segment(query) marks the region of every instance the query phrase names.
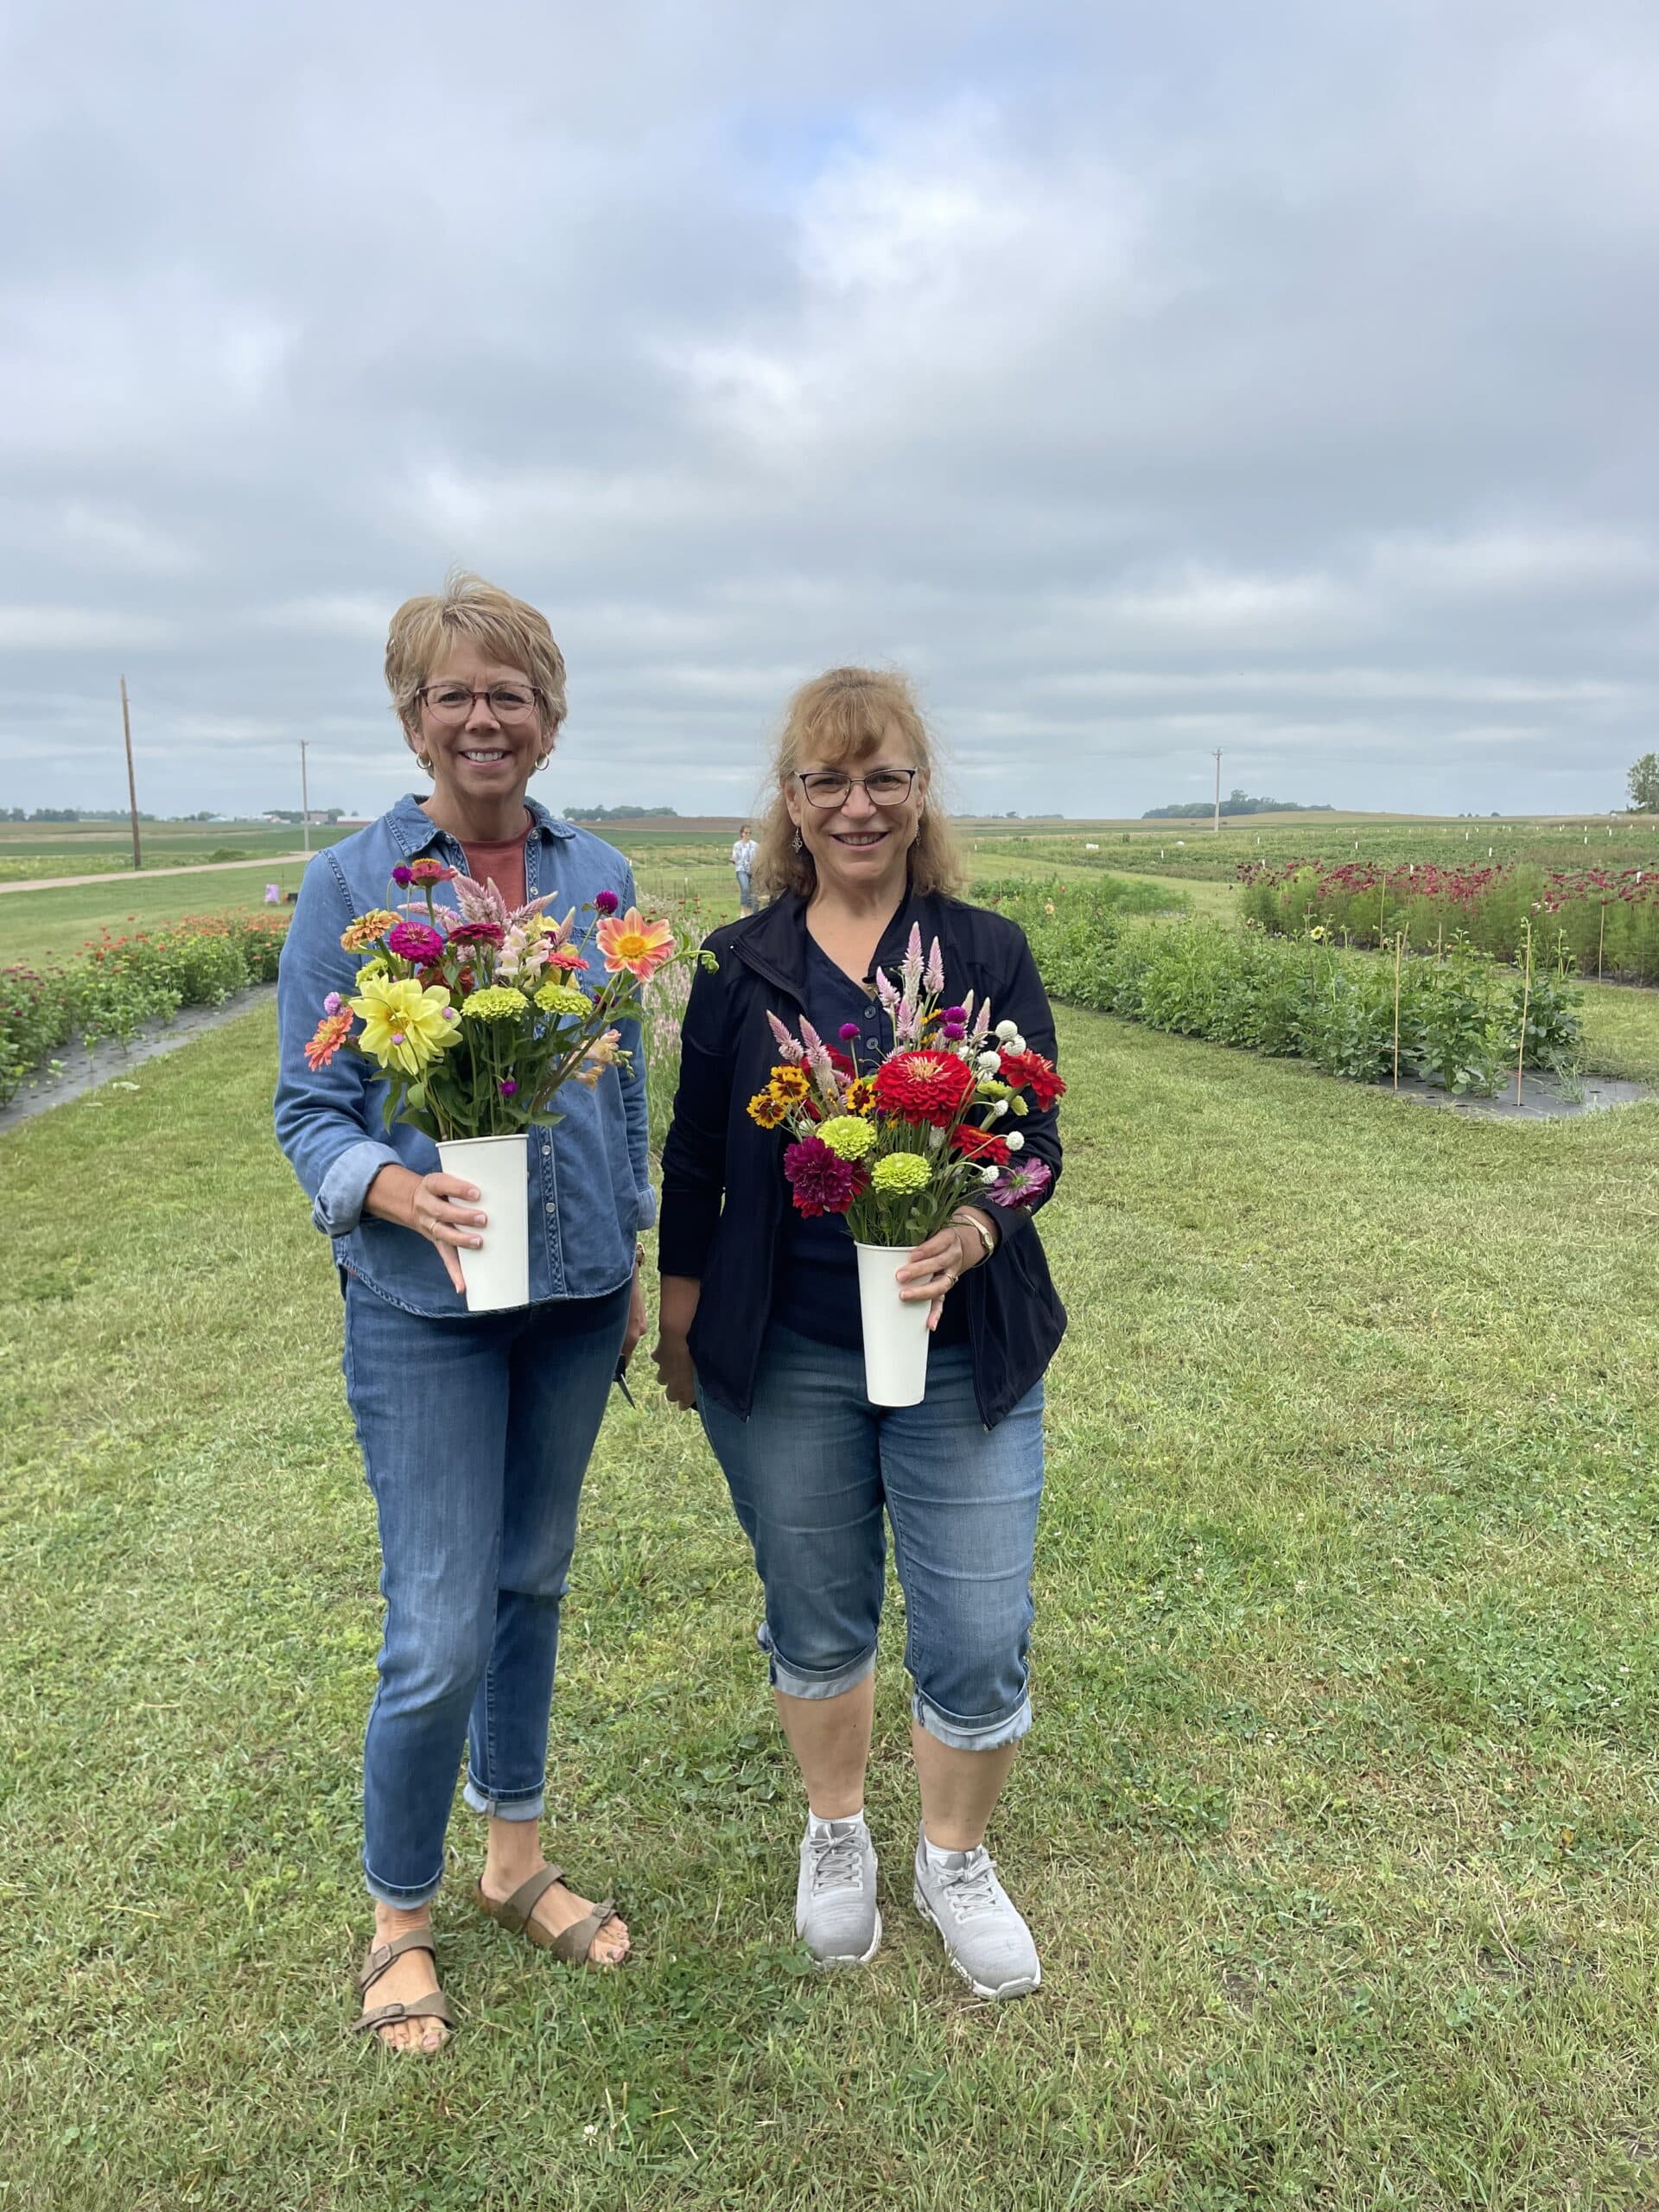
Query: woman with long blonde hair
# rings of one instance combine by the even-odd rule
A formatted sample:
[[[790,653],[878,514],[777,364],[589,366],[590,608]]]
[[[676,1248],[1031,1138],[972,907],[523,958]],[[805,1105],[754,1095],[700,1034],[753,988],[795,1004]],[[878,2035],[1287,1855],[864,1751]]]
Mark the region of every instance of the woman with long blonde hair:
[[[658,1372],[674,1404],[699,1410],[762,1579],[775,1706],[808,1798],[797,1882],[796,1928],[821,1966],[867,1964],[881,1941],[875,1849],[863,1812],[887,1523],[904,1593],[920,1824],[910,1871],[913,1904],[940,1933],[949,1961],[982,1996],[1020,1995],[1041,1980],[1036,1947],[983,1845],[987,1827],[1031,1718],[1027,1670],[1033,1546],[1043,1472],[1043,1375],[1065,1326],[1029,1207],[964,1206],[896,1271],[903,1298],[929,1305],[931,1330],[925,1400],[912,1408],[874,1408],[865,1394],[853,1243],[840,1217],[806,1218],[789,1205],[779,1143],[746,1112],[777,1058],[768,1014],[841,1038],[866,1065],[891,1046],[872,980],[878,968],[897,970],[912,926],[941,944],[949,992],[989,1001],[1049,1067],[1046,1105],[1023,1122],[1026,1193],[1041,1198],[1060,1170],[1052,1018],[1024,935],[1007,918],[960,900],[954,840],[939,800],[933,744],[909,683],[896,673],[842,667],[804,684],[791,700],[773,760],[755,878],[772,903],[713,934],[718,970],[696,976],[684,1020],[681,1083],[664,1152]]]

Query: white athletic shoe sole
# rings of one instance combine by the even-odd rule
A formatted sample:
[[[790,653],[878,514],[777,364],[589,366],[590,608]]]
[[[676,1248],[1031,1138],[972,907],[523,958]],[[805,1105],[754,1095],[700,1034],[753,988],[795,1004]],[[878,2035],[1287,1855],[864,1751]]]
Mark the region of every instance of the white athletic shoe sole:
[[[913,1880],[912,1897],[917,1910],[941,1936],[948,1961],[976,1995],[985,1999],[1000,2000],[1033,1993],[1041,1984],[1040,1964],[1031,1976],[1018,1976],[1001,1985],[990,1985],[979,1982],[957,1956],[919,1883]]]

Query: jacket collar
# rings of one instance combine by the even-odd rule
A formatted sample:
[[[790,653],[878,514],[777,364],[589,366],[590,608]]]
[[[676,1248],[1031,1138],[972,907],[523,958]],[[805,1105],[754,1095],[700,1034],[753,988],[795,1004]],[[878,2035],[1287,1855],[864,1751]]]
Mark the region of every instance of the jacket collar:
[[[801,893],[789,892],[736,927],[732,948],[747,966],[804,1004],[806,992],[806,900]],[[877,963],[896,969],[899,955],[892,951],[895,940],[901,948],[912,924],[919,924],[925,946],[938,937],[948,963],[952,937],[947,912],[949,902],[912,891],[884,934]]]
[[[415,794],[405,794],[390,809],[385,817],[393,838],[406,860],[413,858],[441,841],[458,843],[429,818]],[[578,835],[576,826],[555,815],[526,793],[524,803],[538,833],[566,841]]]

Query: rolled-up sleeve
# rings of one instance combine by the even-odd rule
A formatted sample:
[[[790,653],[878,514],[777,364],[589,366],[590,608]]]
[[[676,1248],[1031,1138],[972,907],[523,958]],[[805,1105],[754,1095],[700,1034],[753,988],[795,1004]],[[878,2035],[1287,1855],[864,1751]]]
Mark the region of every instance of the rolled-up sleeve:
[[[341,1051],[327,1067],[313,1069],[305,1059],[304,1047],[322,1016],[324,1000],[331,991],[345,995],[354,987],[355,965],[339,941],[353,916],[350,897],[338,869],[325,852],[306,871],[281,959],[278,975],[279,1074],[273,1109],[276,1139],[311,1202],[315,1226],[334,1239],[357,1228],[369,1187],[384,1166],[398,1164],[397,1150],[372,1133],[368,1116],[369,1071],[357,1052]]]

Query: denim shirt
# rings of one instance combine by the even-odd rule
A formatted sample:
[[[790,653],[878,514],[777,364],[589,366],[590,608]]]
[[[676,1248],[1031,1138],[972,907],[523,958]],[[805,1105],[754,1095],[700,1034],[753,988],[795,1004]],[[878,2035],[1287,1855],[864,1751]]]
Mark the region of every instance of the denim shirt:
[[[391,869],[429,853],[467,874],[461,846],[432,823],[411,794],[365,829],[318,854],[306,870],[281,959],[278,979],[279,1076],[274,1106],[276,1137],[311,1202],[314,1224],[332,1240],[335,1261],[380,1296],[408,1311],[435,1319],[465,1314],[435,1248],[415,1230],[363,1214],[365,1195],[381,1167],[396,1162],[423,1175],[440,1166],[435,1142],[406,1123],[382,1124],[387,1086],[361,1054],[342,1050],[327,1067],[312,1071],[302,1055],[329,992],[352,992],[358,961],[341,949],[339,938],[354,918],[419,896],[392,886]],[[643,1046],[636,1022],[621,1024],[621,1046],[633,1055],[630,1071],[607,1071],[593,1089],[570,1080],[557,1093],[558,1126],[528,1131],[531,1303],[602,1296],[630,1279],[638,1230],[653,1222]],[[625,857],[598,838],[526,800],[534,823],[525,838],[526,897],[553,893],[553,913],[588,906],[601,889],[613,892],[625,909],[636,900],[632,873]],[[437,885],[435,899],[453,905],[448,885]]]

